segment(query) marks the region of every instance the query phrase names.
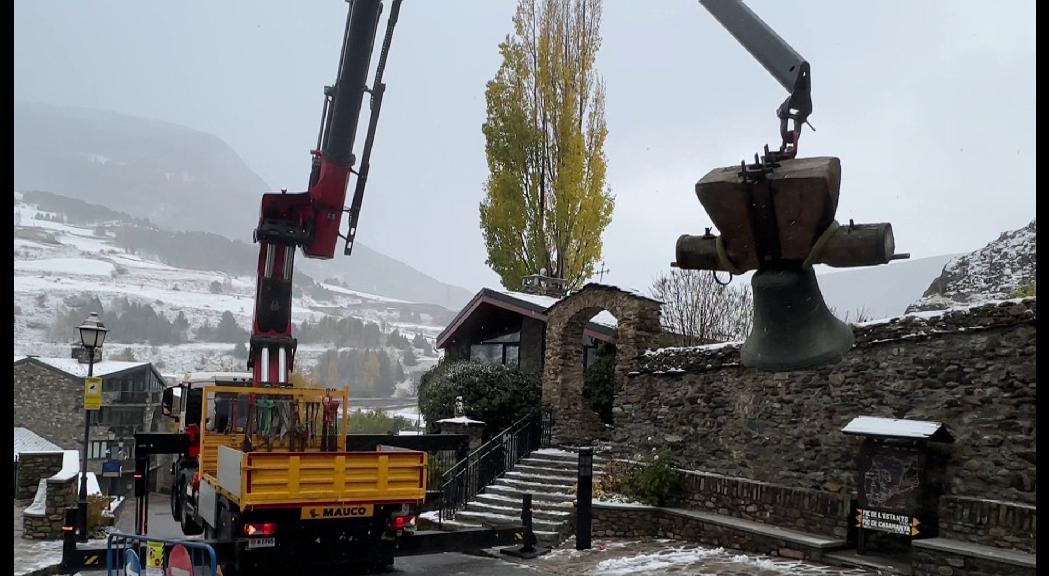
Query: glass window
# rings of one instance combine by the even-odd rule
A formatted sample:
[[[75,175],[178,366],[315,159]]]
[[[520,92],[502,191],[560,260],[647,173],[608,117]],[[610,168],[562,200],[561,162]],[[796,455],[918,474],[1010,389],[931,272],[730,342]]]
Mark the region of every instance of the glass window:
[[[505,345],[505,364],[510,367],[517,367],[519,364],[519,346],[515,345]]]
[[[501,344],[479,344],[471,346],[471,360],[479,361],[489,363],[502,364],[503,358]]]
[[[91,441],[88,456],[89,459],[99,460],[107,458],[110,450],[112,442],[108,440],[101,441]]]
[[[520,343],[520,331],[512,333],[497,337],[486,340],[483,342],[484,344],[495,343]]]

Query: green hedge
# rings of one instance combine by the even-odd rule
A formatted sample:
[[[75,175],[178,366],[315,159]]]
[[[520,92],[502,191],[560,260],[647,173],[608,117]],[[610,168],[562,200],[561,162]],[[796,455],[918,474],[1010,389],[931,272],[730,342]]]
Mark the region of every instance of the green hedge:
[[[485,422],[485,439],[493,436],[529,413],[539,409],[541,400],[541,382],[538,376],[505,366],[471,361],[442,361],[423,375],[420,383],[418,397],[419,407],[428,426],[432,428],[438,420],[453,417],[456,397],[462,396],[467,417]]]

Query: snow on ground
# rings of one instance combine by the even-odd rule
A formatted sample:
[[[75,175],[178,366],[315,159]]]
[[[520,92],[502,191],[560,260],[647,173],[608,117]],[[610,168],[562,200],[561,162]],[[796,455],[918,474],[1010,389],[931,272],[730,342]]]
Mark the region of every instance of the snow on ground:
[[[533,452],[534,455],[555,455],[577,457],[578,453],[560,449],[552,448],[541,448]]]
[[[32,540],[23,538],[23,504],[14,503],[14,533],[13,552],[14,576],[19,576],[51,566],[57,566],[61,560],[62,540]],[[107,544],[105,540],[90,540],[86,545],[94,547],[103,547]]]
[[[39,272],[77,276],[99,276],[108,277],[114,272],[115,268],[113,264],[105,261],[76,258],[53,258],[24,261],[16,261],[13,268],[17,272]]]
[[[863,569],[835,567],[757,554],[744,554],[719,547],[694,546],[667,540],[633,540],[595,539],[590,550],[574,551],[574,543],[571,538],[557,550],[524,563],[561,575],[584,576],[657,576],[708,574],[726,574],[763,576],[790,575],[829,576],[871,576],[875,573]]]
[[[359,297],[364,300],[368,300],[391,303],[411,303],[408,301],[395,299],[381,296],[361,291],[354,290],[336,285],[324,283],[319,283],[322,287],[330,291]]]
[[[42,212],[30,204],[15,204],[14,327],[15,353],[68,358],[70,344],[78,338],[72,325],[65,340],[52,333],[56,314],[65,307],[65,298],[96,295],[106,307],[115,297],[149,305],[170,319],[183,312],[193,330],[206,322],[216,325],[224,312],[230,311],[242,327],[249,327],[254,309],[255,280],[253,276],[234,276],[218,271],[180,269],[118,247],[112,238],[95,234],[95,230],[36,218]],[[405,302],[324,283],[332,299],[319,301],[305,294],[294,299],[291,318],[297,323],[329,317],[351,316],[386,327],[387,332],[396,327],[410,338],[418,332],[432,340],[444,327],[428,325],[426,321],[411,323],[400,322]],[[189,371],[243,369],[244,359],[231,356],[236,343],[192,343],[170,346],[122,343],[120,334],[110,332],[104,353],[107,358],[128,348],[138,360],[152,362],[165,374],[181,374]],[[296,355],[296,370],[307,372],[330,346],[301,344]],[[417,353],[418,365],[405,368],[411,376],[431,366],[437,359]],[[412,380],[408,378],[398,386],[398,395],[411,396]],[[223,286],[218,294],[210,290],[215,281]],[[384,304],[369,307],[368,302]]]

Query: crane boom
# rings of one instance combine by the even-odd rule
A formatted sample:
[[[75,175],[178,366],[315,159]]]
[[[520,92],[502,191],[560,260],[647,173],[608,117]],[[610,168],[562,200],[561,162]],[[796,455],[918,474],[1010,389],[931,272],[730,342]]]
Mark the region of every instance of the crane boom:
[[[355,161],[353,150],[365,92],[373,95],[365,157],[369,155],[377,121],[382,89],[381,75],[401,0],[394,0],[374,87],[368,88],[367,76],[382,8],[382,0],[353,0],[349,6],[336,83],[324,88],[324,103],[317,149],[313,150],[308,190],[302,193],[289,194],[285,192],[263,194],[258,227],[253,235],[259,246],[256,298],[248,361],[253,376],[253,386],[285,385],[292,369],[297,342],[292,336],[291,308],[295,253],[299,247],[307,258],[329,259],[333,257],[338,239],[343,237],[349,242],[355,229],[346,235],[339,233],[347,188]],[[359,173],[354,205],[359,209],[365,178]]]
[[[808,62],[740,0],[698,0],[702,5],[790,94],[777,111],[782,139],[781,156],[792,157],[796,154],[796,148],[801,126],[812,112],[810,89],[810,67]],[[788,120],[793,121],[793,127],[788,127]]]

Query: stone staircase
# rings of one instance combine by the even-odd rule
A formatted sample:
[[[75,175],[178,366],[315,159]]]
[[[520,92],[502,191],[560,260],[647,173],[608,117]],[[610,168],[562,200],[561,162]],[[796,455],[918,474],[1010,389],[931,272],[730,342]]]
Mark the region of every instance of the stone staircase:
[[[464,509],[457,512],[454,520],[444,520],[443,527],[447,530],[484,527],[498,527],[520,524],[522,495],[529,492],[532,496],[533,528],[540,544],[548,546],[556,545],[570,535],[574,508],[578,457],[577,453],[558,449],[541,449],[533,452],[467,503]],[[597,478],[604,470],[604,464],[601,458],[595,454],[592,474]]]

